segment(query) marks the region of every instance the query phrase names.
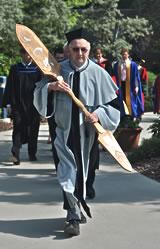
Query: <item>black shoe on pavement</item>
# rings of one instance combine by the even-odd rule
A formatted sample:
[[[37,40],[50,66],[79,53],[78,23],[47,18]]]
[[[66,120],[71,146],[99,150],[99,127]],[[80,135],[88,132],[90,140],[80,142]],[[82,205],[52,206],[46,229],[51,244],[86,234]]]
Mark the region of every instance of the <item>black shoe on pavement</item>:
[[[37,157],[35,155],[33,156],[29,156],[29,161],[33,161],[31,162],[36,161],[37,161]]]
[[[91,187],[87,187],[86,192],[86,196],[90,199],[96,198],[95,197],[95,191],[92,185]]]
[[[80,224],[84,224],[87,223],[87,219],[83,213],[82,212],[81,210],[80,215],[81,215]]]
[[[14,165],[20,165],[20,160],[18,156],[16,156],[13,152],[9,160],[9,161],[13,162]]]
[[[72,236],[76,236],[80,234],[79,221],[77,220],[70,220],[68,223],[68,225],[67,223],[64,229],[64,232],[69,235]]]
[[[13,164],[16,165],[20,165],[20,160],[16,160],[18,161],[14,161]]]

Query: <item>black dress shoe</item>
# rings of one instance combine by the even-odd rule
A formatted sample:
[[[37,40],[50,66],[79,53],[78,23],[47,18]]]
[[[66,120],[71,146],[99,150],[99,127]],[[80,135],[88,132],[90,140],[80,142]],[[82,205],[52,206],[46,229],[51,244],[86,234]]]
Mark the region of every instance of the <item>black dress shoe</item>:
[[[70,220],[68,223],[68,225],[67,223],[64,229],[64,232],[69,235],[72,236],[76,236],[80,234],[79,221],[77,220]]]
[[[35,155],[33,156],[29,156],[29,161],[37,161],[37,157]]]
[[[10,159],[8,159],[12,162],[13,162],[14,165],[20,165],[20,160],[18,156],[16,156],[13,152],[12,155]]]
[[[91,186],[92,187],[87,187],[86,192],[86,196],[90,199],[96,198],[95,197],[95,191],[93,187]]]
[[[82,212],[81,210],[80,215],[81,215],[80,224],[84,224],[87,223],[87,219],[83,213]]]
[[[14,161],[13,164],[16,165],[20,165],[20,160],[16,160],[18,161]]]

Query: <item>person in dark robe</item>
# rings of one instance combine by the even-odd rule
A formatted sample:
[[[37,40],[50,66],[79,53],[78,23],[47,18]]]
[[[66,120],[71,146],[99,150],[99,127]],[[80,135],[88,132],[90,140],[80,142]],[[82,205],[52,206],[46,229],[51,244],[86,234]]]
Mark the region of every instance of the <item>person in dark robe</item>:
[[[129,58],[129,51],[127,48],[123,48],[121,52],[122,58],[122,60],[117,61],[114,65],[114,74],[116,78],[116,83],[119,89],[118,91],[119,103],[120,103],[121,117],[123,117],[126,115],[130,115],[132,119],[136,118],[140,118],[141,116],[144,112],[144,105],[142,95],[142,87],[140,79],[140,75],[139,73],[137,64]]]
[[[36,155],[37,149],[37,144],[38,136],[40,121],[40,116],[33,104],[33,94],[35,87],[35,83],[41,79],[42,75],[40,71],[37,66],[33,63],[31,58],[27,52],[22,48],[20,48],[20,54],[22,58],[22,61],[16,64],[11,66],[7,80],[3,100],[3,106],[9,108],[13,122],[12,142],[13,144],[11,150],[12,155],[11,159],[15,165],[20,165],[20,151],[22,144],[28,143],[28,153],[30,161],[36,161],[37,159]]]
[[[153,88],[153,110],[154,114],[160,114],[160,75],[157,75],[157,76],[154,83]]]
[[[57,177],[63,191],[64,203],[64,209],[68,211],[66,219],[67,223],[64,228],[65,233],[72,236],[80,234],[80,223],[88,221],[82,212],[81,207],[90,218],[91,213],[86,201],[86,182],[89,170],[90,161],[93,157],[91,154],[95,152],[94,148],[97,146],[97,134],[93,125],[94,122],[100,122],[104,129],[115,130],[119,123],[120,118],[120,114],[117,96],[116,92],[118,88],[107,72],[98,65],[89,59],[89,54],[92,40],[92,36],[86,29],[80,28],[66,33],[66,37],[68,42],[69,58],[61,62],[61,69],[60,73],[62,77],[59,77],[55,82],[47,76],[37,84],[34,94],[34,105],[43,117],[49,117],[54,115],[56,126],[55,130],[56,134],[54,144],[56,151],[55,163],[57,170]],[[90,113],[86,118],[83,112],[77,106],[68,94],[71,88],[75,96],[81,100]],[[46,105],[52,96],[52,111],[50,114]]]

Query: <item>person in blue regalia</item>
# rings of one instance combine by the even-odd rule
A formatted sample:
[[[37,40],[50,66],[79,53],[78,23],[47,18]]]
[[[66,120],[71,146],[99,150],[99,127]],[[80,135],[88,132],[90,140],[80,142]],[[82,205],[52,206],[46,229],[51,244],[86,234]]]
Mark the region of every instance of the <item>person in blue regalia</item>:
[[[118,96],[120,105],[121,117],[123,117],[126,115],[130,115],[133,119],[136,118],[141,118],[141,116],[144,112],[144,105],[142,97],[142,88],[137,64],[129,58],[129,53],[128,49],[124,48],[121,50],[122,59],[118,61],[114,64],[114,74],[116,78],[116,82],[119,89],[118,92]]]

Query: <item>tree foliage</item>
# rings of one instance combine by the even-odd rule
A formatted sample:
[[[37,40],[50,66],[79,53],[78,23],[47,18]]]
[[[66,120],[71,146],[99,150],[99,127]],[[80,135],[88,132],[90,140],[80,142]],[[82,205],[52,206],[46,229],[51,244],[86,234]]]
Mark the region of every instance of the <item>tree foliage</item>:
[[[34,0],[30,1],[22,0],[1,0],[0,11],[0,53],[5,55],[0,57],[1,58],[5,58],[7,64],[7,56],[10,57],[15,58],[18,52],[18,44],[15,32],[16,23],[20,23],[25,25],[32,29],[40,38],[49,49],[49,50],[53,51],[58,44],[65,44],[65,33],[74,27],[85,26],[93,33],[96,38],[96,42],[95,45],[99,45],[107,51],[111,52],[113,56],[117,55],[122,47],[126,46],[130,48],[133,46],[139,49],[145,49],[149,42],[149,38],[151,34],[151,27],[148,21],[144,18],[125,18],[121,13],[118,7],[119,0],[55,0],[57,1],[49,0]],[[10,62],[8,58],[8,67]],[[142,2],[146,0],[138,0]],[[152,0],[148,1],[152,3]],[[157,2],[159,0],[153,0]],[[2,64],[0,58],[0,63]],[[0,70],[2,71],[1,66]]]
[[[15,50],[14,45],[15,47],[17,43],[17,39],[15,33],[15,23],[21,23],[23,20],[24,12],[23,14],[22,7],[22,1],[20,0],[15,0],[9,1],[5,0],[1,0],[0,9],[0,50],[1,54],[2,52],[8,55],[15,55],[14,48]]]
[[[111,52],[113,56],[119,56],[121,48],[125,46],[131,49],[135,45],[137,50],[144,50],[147,46],[149,42],[149,39],[152,33],[152,28],[148,21],[144,18],[140,18],[136,17],[134,18],[124,17],[120,11],[117,7],[119,0],[92,0],[92,4],[88,10],[84,12],[80,19],[79,23],[82,23],[92,31],[96,37],[97,41],[97,44],[104,48],[104,50]]]
[[[153,30],[152,42],[152,46],[155,45],[159,50],[160,48],[160,1],[158,0],[135,0],[134,4],[132,6],[138,9],[139,15],[148,19],[151,24],[152,24]]]
[[[23,0],[24,4],[24,10],[23,8],[24,13],[28,13],[25,15],[23,20],[23,24],[31,28],[42,40],[48,47],[49,49],[53,50],[57,43],[64,42],[65,38],[64,35],[71,25],[70,24],[67,20],[68,20],[70,13],[70,11],[65,2],[62,0],[55,1],[51,0],[37,0],[27,1]]]

